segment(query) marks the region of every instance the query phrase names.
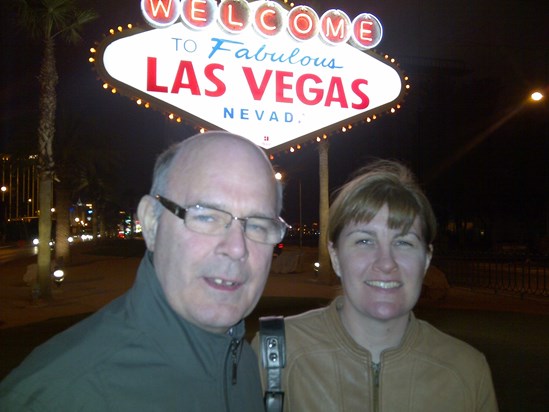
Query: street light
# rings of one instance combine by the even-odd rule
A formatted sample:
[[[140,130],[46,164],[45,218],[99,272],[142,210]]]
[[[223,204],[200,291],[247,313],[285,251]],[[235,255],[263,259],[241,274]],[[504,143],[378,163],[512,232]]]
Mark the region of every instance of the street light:
[[[542,92],[538,91],[535,91],[530,95],[530,99],[535,102],[541,101],[544,97],[544,95]]]

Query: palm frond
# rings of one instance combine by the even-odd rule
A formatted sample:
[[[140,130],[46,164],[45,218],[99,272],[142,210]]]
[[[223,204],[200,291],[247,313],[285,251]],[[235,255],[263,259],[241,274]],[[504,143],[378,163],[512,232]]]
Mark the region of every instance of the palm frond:
[[[85,10],[79,10],[77,0],[15,0],[15,6],[17,8],[20,18],[20,24],[28,31],[32,38],[40,40],[52,39],[60,35],[69,43],[73,43],[81,39],[80,32],[85,24],[94,20],[98,17],[97,13],[91,9]]]

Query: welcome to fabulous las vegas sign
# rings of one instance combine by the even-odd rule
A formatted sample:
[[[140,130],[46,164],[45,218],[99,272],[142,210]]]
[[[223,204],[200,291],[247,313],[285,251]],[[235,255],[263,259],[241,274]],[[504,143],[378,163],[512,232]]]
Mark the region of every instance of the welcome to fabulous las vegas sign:
[[[382,39],[382,26],[375,16],[364,12],[351,20],[342,10],[330,9],[320,16],[309,6],[295,6],[289,10],[275,1],[222,0],[219,5],[213,0],[141,0],[142,13],[151,30],[135,29],[120,32],[103,40],[97,51],[96,66],[103,80],[134,96],[147,100],[169,112],[179,114],[198,126],[208,129],[223,129],[243,136],[269,151],[276,151],[340,128],[344,125],[362,121],[369,115],[381,112],[396,105],[402,98],[405,90],[403,76],[399,69],[385,58],[371,51]]]

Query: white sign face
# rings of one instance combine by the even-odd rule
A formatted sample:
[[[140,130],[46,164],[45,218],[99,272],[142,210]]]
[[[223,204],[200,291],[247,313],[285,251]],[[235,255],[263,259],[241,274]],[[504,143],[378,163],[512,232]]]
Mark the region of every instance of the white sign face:
[[[129,87],[137,97],[166,104],[169,110],[191,118],[193,122],[208,129],[223,129],[245,137],[267,150],[278,149],[364,119],[371,112],[375,113],[396,103],[403,95],[403,81],[399,72],[381,58],[347,44],[331,45],[319,35],[301,42],[286,29],[271,37],[261,36],[251,27],[241,32],[231,33],[216,21],[205,30],[193,30],[179,20],[165,28],[152,29],[108,40],[102,51],[101,68],[112,83]],[[261,2],[254,2],[249,4],[252,10]]]

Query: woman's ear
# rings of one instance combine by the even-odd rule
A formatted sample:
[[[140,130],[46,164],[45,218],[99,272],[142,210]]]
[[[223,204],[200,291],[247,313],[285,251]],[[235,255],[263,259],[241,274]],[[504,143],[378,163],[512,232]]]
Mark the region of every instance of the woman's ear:
[[[426,261],[424,271],[424,276],[425,276],[430,265],[431,260],[433,255],[433,246],[434,245],[430,244],[427,246],[426,255]]]
[[[334,245],[332,241],[328,242],[328,249],[332,265],[332,267],[337,276],[341,278],[341,272],[339,259],[338,257],[336,247],[335,249]]]
[[[158,217],[155,212],[155,199],[149,195],[145,195],[140,200],[137,211],[138,218],[142,227],[142,232],[148,249],[152,252],[154,251],[155,240],[158,223]]]

